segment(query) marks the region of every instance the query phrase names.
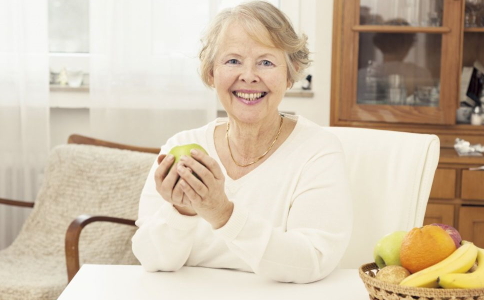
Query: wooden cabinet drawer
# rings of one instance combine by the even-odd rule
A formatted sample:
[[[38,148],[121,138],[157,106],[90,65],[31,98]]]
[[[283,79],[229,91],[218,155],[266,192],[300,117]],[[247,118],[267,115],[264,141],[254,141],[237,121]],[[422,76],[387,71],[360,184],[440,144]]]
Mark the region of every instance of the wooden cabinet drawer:
[[[433,182],[430,194],[430,198],[435,199],[454,199],[456,194],[456,169],[442,169],[438,168],[435,173]]]
[[[484,200],[484,171],[476,171],[462,170],[462,184],[461,182],[462,189],[461,194],[461,198],[465,199],[478,200]]]
[[[473,135],[467,135],[460,133],[454,133],[450,131],[449,132],[441,133],[437,133],[437,134],[439,138],[441,147],[450,148],[454,149],[453,148],[455,143],[456,138],[462,139],[469,142],[471,144],[484,144],[484,137],[481,133],[477,133]]]
[[[460,208],[459,217],[459,223],[458,230],[461,235],[462,239],[473,242],[478,247],[484,248],[484,207],[468,206],[464,206]]]
[[[454,221],[454,205],[450,204],[440,204],[428,203],[424,219],[424,225],[435,223],[440,223],[455,226]]]

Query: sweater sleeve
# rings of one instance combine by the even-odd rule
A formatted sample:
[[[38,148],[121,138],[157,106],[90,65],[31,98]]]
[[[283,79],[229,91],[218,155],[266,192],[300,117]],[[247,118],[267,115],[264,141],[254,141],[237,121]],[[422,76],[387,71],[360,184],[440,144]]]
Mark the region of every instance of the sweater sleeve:
[[[194,237],[194,229],[198,224],[200,217],[196,216],[188,216],[182,215],[170,204],[161,197],[156,190],[154,178],[154,173],[158,165],[155,160],[147,179],[140,198],[139,215],[136,224],[139,227],[132,239],[132,249],[134,254],[147,271],[175,271],[179,269],[186,263],[193,245]]]
[[[341,152],[331,152],[315,157],[308,162],[298,178],[287,220],[286,228],[275,227],[270,223],[262,218],[252,214],[243,207],[235,205],[233,213],[227,224],[214,233],[224,239],[228,247],[250,266],[255,273],[274,280],[284,282],[307,283],[322,279],[335,269],[343,255],[348,244],[352,226],[352,214],[350,193],[345,172],[344,157]]]

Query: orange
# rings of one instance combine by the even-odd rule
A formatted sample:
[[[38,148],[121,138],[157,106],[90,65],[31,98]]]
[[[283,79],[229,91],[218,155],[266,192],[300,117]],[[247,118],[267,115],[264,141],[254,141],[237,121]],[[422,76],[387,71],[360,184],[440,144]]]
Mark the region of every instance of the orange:
[[[417,272],[433,265],[443,260],[456,250],[456,246],[451,237],[445,230],[438,226],[431,225],[427,225],[420,228],[414,228],[407,233],[402,242],[400,253],[400,257],[401,265],[412,273]]]

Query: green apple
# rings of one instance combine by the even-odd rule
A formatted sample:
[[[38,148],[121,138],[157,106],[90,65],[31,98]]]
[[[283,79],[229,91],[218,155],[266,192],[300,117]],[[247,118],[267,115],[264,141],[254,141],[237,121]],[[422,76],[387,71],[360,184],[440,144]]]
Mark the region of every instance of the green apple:
[[[201,146],[198,144],[192,143],[194,144],[189,144],[176,146],[171,149],[168,154],[172,154],[175,158],[174,164],[178,162],[183,155],[190,156],[191,156],[190,152],[192,149],[196,149],[205,153],[206,154],[208,154],[206,150]],[[200,178],[198,175],[194,173],[195,177]]]
[[[407,233],[406,231],[395,231],[381,238],[376,245],[374,249],[374,258],[375,262],[380,269],[386,266],[391,265],[396,265],[400,266],[400,249],[404,238]]]
[[[172,154],[175,158],[175,163],[179,162],[180,159],[182,155],[191,156],[190,151],[193,149],[199,150],[205,153],[206,154],[208,154],[206,150],[201,146],[198,144],[192,143],[194,144],[189,144],[176,146],[172,148],[169,152],[169,154]]]

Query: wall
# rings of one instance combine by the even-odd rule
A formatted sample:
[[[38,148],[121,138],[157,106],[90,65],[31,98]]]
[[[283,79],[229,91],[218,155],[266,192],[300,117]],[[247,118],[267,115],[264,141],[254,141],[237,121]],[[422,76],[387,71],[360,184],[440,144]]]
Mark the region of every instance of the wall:
[[[332,28],[333,0],[315,1],[317,0],[300,0],[300,30],[308,35],[310,48],[313,52],[313,64],[310,71],[313,76],[313,85],[314,98],[286,98],[281,104],[280,108],[284,111],[293,111],[323,126],[329,126],[329,117],[331,82],[331,61],[332,39]],[[295,18],[289,14],[291,19]]]
[[[331,64],[333,0],[320,1],[314,0],[281,0],[281,7],[289,16],[297,30],[307,34],[310,49],[313,53],[312,57],[313,63],[308,72],[313,75],[313,86],[314,98],[285,98],[280,105],[280,110],[299,114],[323,126],[329,126],[330,93],[331,87]],[[76,93],[61,91],[52,92],[51,99],[52,104],[51,113],[51,143],[52,147],[66,142],[69,135],[75,133],[91,135],[91,130],[89,124],[89,110],[78,105],[79,101],[87,101],[87,92]],[[73,104],[69,99],[77,99]]]

